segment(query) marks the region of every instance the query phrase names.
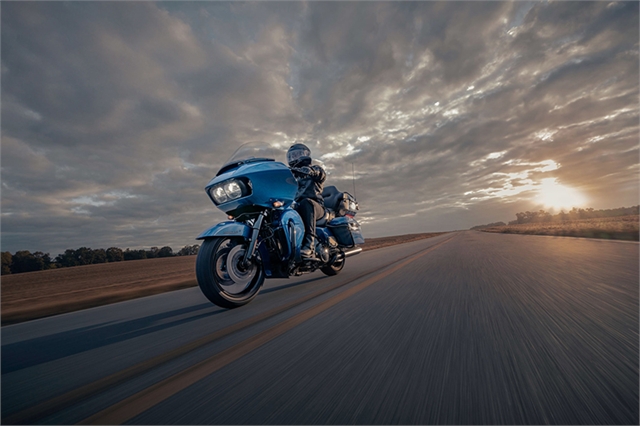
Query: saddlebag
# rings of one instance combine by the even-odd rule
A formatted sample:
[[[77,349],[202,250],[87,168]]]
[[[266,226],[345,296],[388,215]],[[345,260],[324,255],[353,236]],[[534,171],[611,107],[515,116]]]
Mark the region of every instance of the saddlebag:
[[[326,225],[331,231],[340,245],[350,247],[359,244],[363,244],[364,240],[359,223],[354,218],[346,216],[348,217],[339,217],[332,220]]]

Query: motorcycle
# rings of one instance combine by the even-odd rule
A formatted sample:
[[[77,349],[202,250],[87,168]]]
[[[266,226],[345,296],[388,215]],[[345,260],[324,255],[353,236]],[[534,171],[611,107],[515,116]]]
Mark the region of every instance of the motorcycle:
[[[257,296],[266,278],[287,278],[313,272],[318,269],[328,276],[334,276],[344,268],[346,258],[361,252],[362,248],[356,246],[364,243],[360,225],[354,217],[359,209],[356,199],[349,193],[340,191],[334,186],[326,186],[322,194],[326,211],[324,217],[316,222],[315,258],[301,258],[300,251],[304,235],[304,225],[301,217],[295,209],[294,197],[297,191],[297,182],[291,169],[275,159],[277,154],[284,157],[284,152],[263,143],[250,143],[240,146],[204,189],[214,204],[228,215],[229,220],[218,224],[202,232],[197,238],[202,241],[196,260],[196,273],[198,285],[203,293],[212,303],[225,308],[235,308],[248,303]],[[302,173],[300,169],[292,169],[297,173]]]

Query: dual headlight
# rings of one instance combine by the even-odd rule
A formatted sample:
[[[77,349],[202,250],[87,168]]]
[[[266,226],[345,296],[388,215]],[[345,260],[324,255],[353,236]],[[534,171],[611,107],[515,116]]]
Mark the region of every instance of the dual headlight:
[[[231,179],[218,184],[209,189],[209,194],[216,205],[219,205],[249,195],[250,191],[249,185],[241,180],[237,179]]]

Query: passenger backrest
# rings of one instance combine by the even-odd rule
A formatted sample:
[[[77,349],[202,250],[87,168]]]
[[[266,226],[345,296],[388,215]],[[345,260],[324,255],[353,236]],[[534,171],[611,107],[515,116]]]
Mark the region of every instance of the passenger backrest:
[[[342,192],[341,192],[334,186],[328,186],[323,189],[322,195],[324,202],[325,207],[330,209],[334,211],[337,211],[339,207],[338,204],[342,201],[344,196]]]

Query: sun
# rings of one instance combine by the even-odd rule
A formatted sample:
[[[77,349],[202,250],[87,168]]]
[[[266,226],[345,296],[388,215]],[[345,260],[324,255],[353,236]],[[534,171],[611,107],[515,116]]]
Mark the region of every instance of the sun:
[[[570,209],[574,207],[582,207],[585,205],[586,199],[580,192],[572,188],[559,184],[555,178],[542,179],[538,189],[538,194],[535,199],[546,207],[557,210],[566,209]]]

